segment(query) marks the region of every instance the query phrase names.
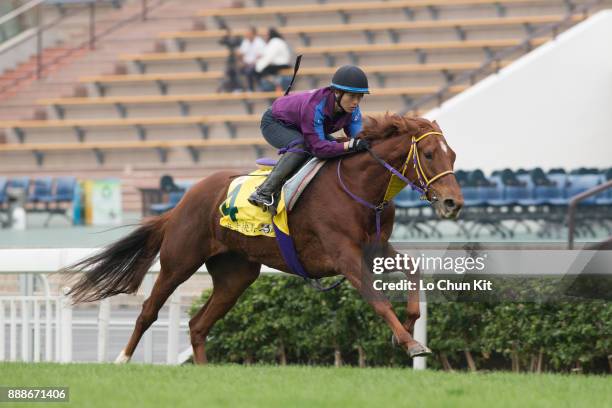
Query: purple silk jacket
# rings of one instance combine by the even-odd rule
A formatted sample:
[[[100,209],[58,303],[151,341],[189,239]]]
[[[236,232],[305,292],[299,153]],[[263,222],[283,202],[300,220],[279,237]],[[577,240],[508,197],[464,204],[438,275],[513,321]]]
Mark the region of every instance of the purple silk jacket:
[[[330,134],[343,129],[346,135],[350,138],[356,137],[362,129],[362,116],[358,106],[353,112],[334,115],[335,96],[333,90],[329,87],[318,89],[298,92],[276,99],[272,106],[272,114],[274,118],[300,131],[304,137],[306,148],[315,156],[321,158],[328,158],[337,156],[347,153],[344,149],[343,143],[336,142]]]

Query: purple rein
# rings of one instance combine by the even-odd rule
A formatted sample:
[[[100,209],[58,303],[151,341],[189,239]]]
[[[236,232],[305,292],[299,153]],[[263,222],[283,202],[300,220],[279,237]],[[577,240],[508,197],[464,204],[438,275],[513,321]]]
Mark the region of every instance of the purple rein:
[[[384,208],[388,205],[388,201],[383,201],[376,205],[368,202],[350,191],[343,181],[341,174],[341,167],[342,159],[338,160],[337,175],[339,183],[344,191],[354,200],[366,207],[375,211],[376,235],[376,240],[380,243],[381,235],[381,215]],[[412,188],[412,189],[418,191],[425,198],[428,188],[427,183],[424,183],[418,171],[417,174],[422,187],[418,186],[412,182],[396,169],[384,160],[379,157],[368,147],[368,151],[373,158],[390,172]],[[417,167],[416,154],[413,157],[413,162],[416,169]],[[415,140],[413,138],[412,145],[415,145]]]

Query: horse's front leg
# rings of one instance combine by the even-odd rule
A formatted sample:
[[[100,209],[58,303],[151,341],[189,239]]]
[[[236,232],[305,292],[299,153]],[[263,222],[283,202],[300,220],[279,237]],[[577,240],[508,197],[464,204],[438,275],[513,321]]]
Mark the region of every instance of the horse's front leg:
[[[364,299],[372,306],[376,313],[384,319],[390,328],[396,341],[406,350],[410,357],[424,356],[432,354],[430,350],[415,340],[405,326],[401,324],[397,316],[393,310],[392,305],[383,292],[374,289],[374,281],[372,273],[361,265],[361,253],[357,250],[350,253],[352,254],[345,254],[338,258],[339,272],[346,277],[349,281],[359,292]]]
[[[406,307],[407,313],[406,319],[403,325],[408,332],[414,337],[414,328],[416,320],[418,320],[420,316],[419,289],[420,272],[417,268],[416,271],[411,258],[409,261],[409,269],[403,269],[402,271],[406,276],[407,280],[414,283],[415,290],[409,290],[408,293],[407,303]],[[385,247],[385,256],[395,258],[398,253],[391,244],[387,243]]]

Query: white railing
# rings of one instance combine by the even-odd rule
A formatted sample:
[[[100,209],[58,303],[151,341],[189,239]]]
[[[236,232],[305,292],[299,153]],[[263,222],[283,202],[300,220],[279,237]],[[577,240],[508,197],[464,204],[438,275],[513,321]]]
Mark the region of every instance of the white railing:
[[[69,299],[63,296],[0,296],[0,361],[16,361],[35,362],[44,361],[67,362],[72,361],[72,309]],[[8,328],[9,350],[8,356],[5,355],[6,349],[6,328]]]
[[[71,302],[61,294],[52,294],[46,276],[93,254],[100,250],[93,248],[53,248],[51,249],[0,249],[0,275],[20,275],[29,277],[26,291],[20,296],[0,296],[0,361],[45,361],[72,362],[72,332],[74,328],[97,327],[97,362],[111,362],[115,356],[108,356],[110,328],[135,326],[133,320],[111,318],[111,298],[99,302],[97,319],[73,318]],[[181,292],[179,287],[167,301],[169,310],[167,319],[158,319],[144,335],[142,341],[145,363],[153,363],[153,328],[162,328],[167,330],[167,341],[166,364],[178,364],[184,362],[191,356],[191,349],[179,351],[179,342],[180,330],[188,329],[188,319],[181,317]],[[148,297],[152,289],[155,276],[160,270],[160,263],[156,262],[145,277],[142,285],[144,297]],[[44,295],[33,296],[33,277],[37,277],[42,284]],[[262,273],[279,273],[274,268],[262,267]],[[8,329],[9,351],[6,354],[5,333]],[[208,273],[204,265],[196,273]],[[16,353],[19,347],[22,353]],[[42,356],[44,360],[36,360]]]
[[[88,327],[97,326],[97,362],[108,362],[112,356],[108,356],[109,332],[110,327],[134,327],[134,320],[111,319],[111,297],[98,303],[98,319],[74,319],[70,299],[63,294],[52,295],[46,276],[57,271],[97,252],[100,249],[82,248],[55,248],[51,249],[0,249],[0,275],[22,275],[39,277],[43,285],[43,295],[33,296],[33,285],[29,285],[28,293],[17,296],[0,296],[0,361],[42,361],[73,362],[73,328],[78,327]],[[153,363],[153,327],[167,328],[167,343],[166,364],[181,364],[191,357],[191,348],[179,351],[179,340],[180,330],[188,328],[188,319],[181,317],[181,295],[179,287],[168,300],[169,310],[167,319],[160,319],[143,335],[144,363]],[[421,317],[417,322],[415,328],[415,339],[426,345],[426,306],[421,303]],[[160,272],[160,264],[156,261],[142,283],[145,297],[149,297],[154,281],[154,275]],[[425,369],[425,358],[414,358],[414,369]],[[278,270],[263,266],[262,274],[279,274]],[[6,357],[5,331],[9,330],[9,353]],[[204,265],[196,273],[208,273]],[[19,347],[22,353],[16,353]]]

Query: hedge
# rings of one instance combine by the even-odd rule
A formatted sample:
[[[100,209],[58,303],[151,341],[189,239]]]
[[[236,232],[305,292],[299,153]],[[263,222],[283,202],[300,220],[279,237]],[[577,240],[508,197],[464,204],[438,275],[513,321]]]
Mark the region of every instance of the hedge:
[[[214,326],[209,334],[206,348],[209,361],[219,363],[245,363],[334,365],[379,366],[411,366],[411,361],[405,352],[391,344],[391,333],[386,325],[346,282],[330,292],[317,292],[297,278],[273,276],[262,276],[246,291],[232,310]],[[490,370],[584,372],[597,373],[612,372],[612,304],[597,300],[575,302],[535,303],[505,302],[501,303],[453,302],[428,304],[428,344],[435,356],[428,358],[428,367],[449,370]],[[188,311],[192,316],[204,303],[212,291],[206,290]],[[405,304],[395,303],[394,307],[401,321],[405,318]]]

